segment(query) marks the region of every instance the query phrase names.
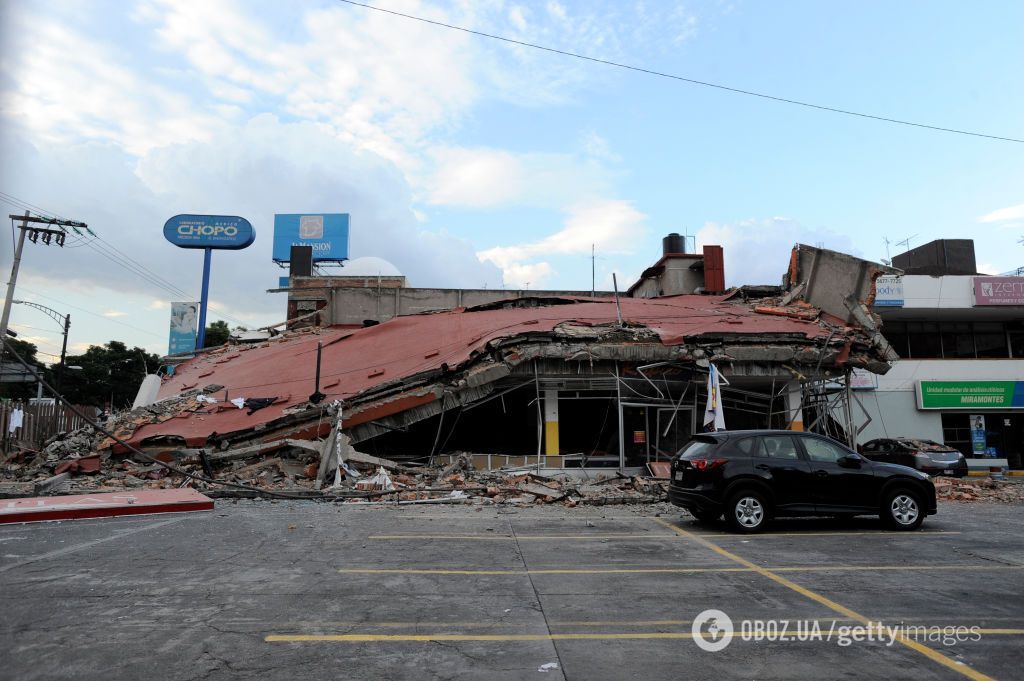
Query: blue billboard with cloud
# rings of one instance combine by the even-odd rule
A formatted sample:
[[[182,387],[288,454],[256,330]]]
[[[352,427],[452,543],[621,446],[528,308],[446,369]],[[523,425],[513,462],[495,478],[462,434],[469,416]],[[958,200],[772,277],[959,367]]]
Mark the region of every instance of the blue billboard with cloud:
[[[312,259],[314,263],[325,262],[341,262],[349,258],[349,214],[275,214],[272,256],[274,262],[281,264],[290,262],[292,246],[310,246],[312,250]]]

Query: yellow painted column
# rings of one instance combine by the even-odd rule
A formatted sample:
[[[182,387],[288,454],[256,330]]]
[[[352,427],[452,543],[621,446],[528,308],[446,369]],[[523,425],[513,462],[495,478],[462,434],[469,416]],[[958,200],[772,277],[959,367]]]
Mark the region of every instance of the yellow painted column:
[[[802,418],[802,385],[798,382],[791,382],[786,394],[787,416],[787,422],[791,422],[790,429],[794,431],[804,431],[804,424]]]
[[[554,457],[560,454],[559,440],[558,397],[558,391],[551,389],[545,389],[543,403],[544,421],[545,454],[549,457]]]

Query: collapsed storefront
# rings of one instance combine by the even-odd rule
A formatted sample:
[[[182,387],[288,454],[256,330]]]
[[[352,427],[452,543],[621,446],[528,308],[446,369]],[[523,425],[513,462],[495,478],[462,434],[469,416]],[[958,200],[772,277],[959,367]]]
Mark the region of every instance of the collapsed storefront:
[[[455,452],[471,452],[476,468],[531,465],[547,469],[591,467],[635,469],[669,457],[702,427],[708,368],[713,362],[727,381],[722,390],[727,428],[802,428],[810,392],[857,369],[884,374],[892,357],[880,335],[851,317],[835,316],[803,300],[811,286],[801,285],[784,292],[773,288],[739,289],[727,295],[681,295],[647,299],[527,298],[438,312],[403,316],[361,329],[330,327],[292,332],[261,343],[218,347],[177,364],[161,384],[158,400],[176,399],[184,408],[141,415],[118,434],[133,445],[153,453],[184,448],[230,449],[263,442],[327,437],[339,412],[341,430],[364,452],[399,460],[437,461]],[[872,324],[862,302],[857,312]]]

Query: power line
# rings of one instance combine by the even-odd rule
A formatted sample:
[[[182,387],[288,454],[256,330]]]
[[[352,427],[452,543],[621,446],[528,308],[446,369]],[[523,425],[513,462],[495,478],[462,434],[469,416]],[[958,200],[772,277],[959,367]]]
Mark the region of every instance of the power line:
[[[136,260],[126,254],[101,236],[90,231],[92,240],[78,236],[77,241],[69,247],[80,247],[85,246],[128,271],[138,276],[148,283],[168,293],[173,297],[188,300],[195,300],[196,296],[176,286]],[[41,216],[60,218],[58,214],[48,211],[39,206],[5,192],[0,192],[0,201],[35,213]],[[240,326],[247,326],[247,323],[219,311],[213,313]]]
[[[19,290],[26,291],[36,296],[56,302],[66,307],[73,308],[104,320],[107,322],[118,324],[141,332],[161,338],[165,338],[163,334],[158,334],[152,331],[110,318],[90,310],[77,306],[25,287],[20,287]]]
[[[462,32],[574,58],[701,86],[774,101],[833,113],[937,131],[1017,143],[1024,143],[1024,139],[1006,137],[931,125],[817,104],[724,85],[598,58],[518,40],[404,13],[349,0],[337,0],[339,2]]]
[[[90,232],[93,237],[92,241],[79,236],[80,243],[75,243],[73,247],[86,246],[123,268],[139,276],[149,283],[177,297],[191,298],[190,294],[181,289],[115,247],[100,236]],[[6,202],[37,213],[44,216],[60,217],[60,216],[5,192],[0,192],[0,198]],[[97,245],[95,241],[100,241],[103,245]]]

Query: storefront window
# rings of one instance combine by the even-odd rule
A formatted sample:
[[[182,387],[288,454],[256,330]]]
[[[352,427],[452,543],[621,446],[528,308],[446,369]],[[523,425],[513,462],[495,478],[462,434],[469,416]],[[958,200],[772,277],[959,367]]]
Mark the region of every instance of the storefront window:
[[[909,356],[916,359],[937,358],[942,358],[942,347],[940,339],[938,324],[933,322],[907,322],[907,329],[909,348]]]
[[[1016,358],[1024,358],[1024,322],[1012,322],[1007,325],[1010,347],[1010,356]]]
[[[956,323],[942,323],[942,335],[943,357],[948,358],[975,358],[974,338],[970,323],[960,322]]]
[[[974,326],[977,357],[982,358],[1005,358],[1009,357],[1006,332],[1002,324],[998,323],[975,323]]]
[[[895,352],[902,358],[909,358],[908,342],[905,322],[891,322],[887,321],[883,323],[883,334],[890,344]]]

